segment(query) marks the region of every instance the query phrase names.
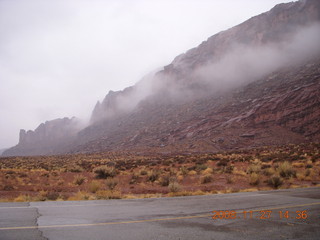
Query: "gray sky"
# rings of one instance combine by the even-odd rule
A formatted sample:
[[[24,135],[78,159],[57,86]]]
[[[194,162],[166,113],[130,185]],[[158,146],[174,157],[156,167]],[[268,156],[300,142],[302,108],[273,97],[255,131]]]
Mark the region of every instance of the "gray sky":
[[[150,72],[170,63],[174,57],[198,45],[209,37],[220,31],[225,30],[261,13],[270,10],[275,4],[291,1],[279,0],[125,0],[54,0],[0,0],[0,149],[18,144],[19,129],[35,129],[40,123],[57,118],[77,116],[83,119],[88,119],[97,100],[102,100],[109,90],[119,90],[134,84]]]

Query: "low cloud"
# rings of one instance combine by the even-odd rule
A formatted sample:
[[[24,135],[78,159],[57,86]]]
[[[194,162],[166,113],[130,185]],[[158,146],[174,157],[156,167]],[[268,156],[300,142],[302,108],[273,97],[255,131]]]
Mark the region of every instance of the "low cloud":
[[[224,56],[219,61],[209,63],[204,66],[197,68],[193,75],[193,79],[201,81],[205,84],[210,86],[213,92],[225,90],[243,85],[259,79],[265,75],[283,67],[299,63],[315,56],[319,56],[320,50],[320,24],[316,24],[299,30],[289,41],[258,46],[251,46],[235,43],[232,46]]]

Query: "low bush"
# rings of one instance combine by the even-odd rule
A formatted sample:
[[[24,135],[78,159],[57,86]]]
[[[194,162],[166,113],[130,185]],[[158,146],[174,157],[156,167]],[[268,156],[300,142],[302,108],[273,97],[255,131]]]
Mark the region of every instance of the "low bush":
[[[250,185],[258,185],[260,182],[260,177],[256,172],[255,174],[254,172],[250,174],[250,176],[249,181]]]
[[[114,179],[109,179],[111,178],[107,179],[105,183],[106,185],[109,189],[109,190],[113,191],[116,186],[118,185],[118,181]]]
[[[148,181],[153,182],[157,180],[158,180],[159,176],[159,172],[155,170],[151,170],[153,171],[148,172],[148,179],[147,177]]]
[[[177,182],[171,182],[168,186],[170,192],[176,192],[180,191],[181,187],[180,186]]]
[[[79,186],[83,184],[86,180],[87,179],[83,176],[78,175],[74,177],[74,181],[72,182],[76,185],[80,185]]]
[[[200,179],[201,184],[205,184],[211,182],[212,180],[212,176],[210,175],[204,175],[206,176],[202,176]]]
[[[280,187],[283,183],[283,181],[281,177],[276,175],[272,176],[268,181],[268,184],[273,187],[276,188]]]
[[[104,166],[101,166],[97,167],[93,170],[96,175],[96,178],[103,179],[105,179],[111,177],[111,178],[117,175],[117,172],[115,168],[113,167]]]
[[[99,190],[100,190],[101,186],[100,182],[96,181],[92,181],[89,185],[89,190],[90,192],[95,193]]]
[[[287,178],[294,177],[296,176],[296,172],[288,161],[286,161],[284,162],[279,164],[278,168],[277,169],[278,172],[281,177]]]

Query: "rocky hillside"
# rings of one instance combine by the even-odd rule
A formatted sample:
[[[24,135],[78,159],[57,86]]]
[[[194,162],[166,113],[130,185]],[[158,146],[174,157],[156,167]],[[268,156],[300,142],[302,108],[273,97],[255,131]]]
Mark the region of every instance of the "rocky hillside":
[[[319,129],[320,109],[319,89],[320,70],[320,0],[301,0],[301,1],[277,5],[268,12],[256,16],[237,26],[212,36],[198,46],[177,57],[160,71],[147,77],[135,85],[118,92],[109,92],[103,101],[97,103],[91,117],[90,125],[73,136],[74,131],[64,136],[52,132],[54,141],[65,143],[60,145],[46,140],[46,145],[42,145],[42,133],[35,138],[26,137],[25,131],[21,133],[19,145],[6,151],[6,155],[20,155],[112,151],[164,152],[217,151],[268,145],[278,145],[308,141],[319,141],[320,135]],[[50,133],[46,139],[50,139]]]
[[[96,132],[101,136],[75,148],[73,152],[112,151],[132,150],[141,152],[156,151],[164,152],[207,151],[215,151],[271,145],[279,145],[291,143],[299,143],[307,141],[320,141],[320,58],[301,65],[282,69],[248,85],[226,94],[211,96],[179,104],[165,103],[158,101],[154,98],[146,100],[134,111],[127,115],[120,116],[111,121],[106,121],[102,124],[93,125],[80,133],[86,136]]]
[[[19,141],[18,145],[3,152],[3,156],[9,156],[16,155],[14,156],[25,155],[40,155],[53,154],[65,150],[67,150],[67,146],[76,135],[79,130],[79,121],[75,118],[65,118],[61,119],[57,119],[45,122],[41,124],[33,131],[32,130],[26,131],[23,129],[20,130]]]

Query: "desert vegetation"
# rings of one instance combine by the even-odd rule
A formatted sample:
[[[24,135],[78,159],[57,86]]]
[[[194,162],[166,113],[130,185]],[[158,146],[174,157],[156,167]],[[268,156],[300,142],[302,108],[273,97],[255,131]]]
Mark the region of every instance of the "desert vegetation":
[[[25,157],[12,157],[0,158],[0,201],[33,201],[66,200],[112,199],[129,198],[194,195],[248,191],[315,186],[320,186],[320,144],[311,143],[299,145],[289,145],[281,147],[269,147],[229,152],[211,153],[177,154],[156,154],[140,155],[132,153],[110,153]]]

